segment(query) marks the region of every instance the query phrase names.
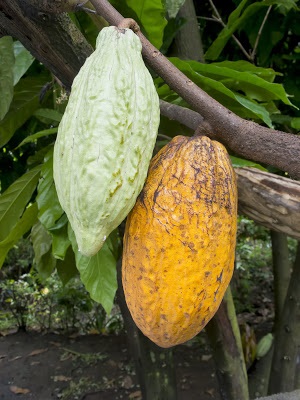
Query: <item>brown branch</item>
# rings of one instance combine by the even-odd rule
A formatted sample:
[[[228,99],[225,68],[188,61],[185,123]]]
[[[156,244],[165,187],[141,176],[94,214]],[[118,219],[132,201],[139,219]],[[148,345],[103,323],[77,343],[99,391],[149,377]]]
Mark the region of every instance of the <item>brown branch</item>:
[[[141,32],[137,33],[143,45],[143,56],[146,63],[176,92],[191,105],[194,110],[200,113],[209,124],[209,128],[212,132],[203,132],[208,134],[212,137],[222,142],[236,153],[247,159],[266,164],[271,165],[289,173],[293,178],[300,178],[300,165],[299,161],[300,147],[300,138],[294,135],[264,127],[256,123],[242,119],[212,98],[190,80],[180,71],[165,57],[143,36]],[[91,0],[95,10],[107,20],[111,25],[118,25],[123,18],[112,6],[107,0]]]
[[[160,101],[160,110],[161,114],[172,120],[178,121],[180,123],[195,131],[198,128],[204,124],[204,118],[198,113],[192,110],[161,100]]]
[[[235,170],[237,175],[239,203],[239,213],[246,215],[258,223],[275,231],[284,233],[299,240],[300,238],[300,182],[262,171],[252,168],[236,168]]]

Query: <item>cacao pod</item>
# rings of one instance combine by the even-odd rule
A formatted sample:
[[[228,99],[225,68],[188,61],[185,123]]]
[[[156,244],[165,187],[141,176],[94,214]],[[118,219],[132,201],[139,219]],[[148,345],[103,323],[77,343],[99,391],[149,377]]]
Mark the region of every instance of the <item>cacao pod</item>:
[[[144,334],[161,347],[170,347],[184,342],[195,336],[207,323],[217,311],[233,273],[236,236],[237,214],[237,191],[235,174],[228,155],[223,145],[206,137],[189,137],[177,136],[154,157],[151,163],[145,185],[127,219],[125,230],[122,269],[122,279],[126,301],[134,321]]]
[[[97,39],[96,50],[86,61],[74,80],[68,104],[59,127],[54,150],[54,178],[59,200],[68,217],[75,234],[79,249],[84,255],[92,256],[100,249],[108,235],[121,223],[133,206],[146,178],[148,168],[156,139],[159,122],[159,99],[151,76],[142,59],[141,52],[142,46],[139,38],[129,29],[119,29],[114,26],[102,29]]]

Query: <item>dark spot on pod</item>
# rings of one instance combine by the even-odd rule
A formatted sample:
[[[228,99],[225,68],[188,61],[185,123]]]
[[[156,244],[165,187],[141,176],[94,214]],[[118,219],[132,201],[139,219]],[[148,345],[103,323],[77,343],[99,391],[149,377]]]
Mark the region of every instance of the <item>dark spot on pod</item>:
[[[222,281],[223,269],[220,274],[217,278],[217,282],[220,282],[221,284]]]

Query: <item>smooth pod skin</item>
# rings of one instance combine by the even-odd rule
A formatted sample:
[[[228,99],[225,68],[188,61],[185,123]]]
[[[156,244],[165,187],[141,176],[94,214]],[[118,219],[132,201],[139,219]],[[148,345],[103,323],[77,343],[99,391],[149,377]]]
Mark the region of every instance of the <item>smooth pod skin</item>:
[[[115,27],[102,28],[97,40],[96,50],[87,60],[74,80],[68,104],[60,124],[54,150],[54,178],[59,200],[74,230],[79,249],[85,256],[91,256],[97,253],[110,233],[122,222],[133,206],[144,184],[157,135],[160,113],[158,96],[151,76],[142,59],[141,52],[142,46],[139,38],[129,29],[119,29]]]
[[[237,191],[235,174],[228,155],[224,146],[206,137],[189,137],[177,136],[156,155],[151,162],[146,183],[127,219],[125,231],[122,267],[122,279],[127,305],[136,324],[144,334],[159,346],[167,348],[187,341],[200,332],[217,311],[233,273],[236,237],[237,215]]]

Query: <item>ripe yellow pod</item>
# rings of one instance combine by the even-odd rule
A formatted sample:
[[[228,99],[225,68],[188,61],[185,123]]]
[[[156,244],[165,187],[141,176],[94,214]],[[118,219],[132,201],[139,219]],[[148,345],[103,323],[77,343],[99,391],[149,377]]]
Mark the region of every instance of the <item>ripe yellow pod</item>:
[[[237,214],[237,190],[235,174],[225,147],[221,144],[206,137],[189,137],[177,136],[155,156],[151,162],[146,183],[127,219],[125,231],[122,270],[122,279],[127,305],[136,324],[144,334],[159,346],[167,348],[187,341],[200,332],[217,311],[233,274],[236,238]]]

